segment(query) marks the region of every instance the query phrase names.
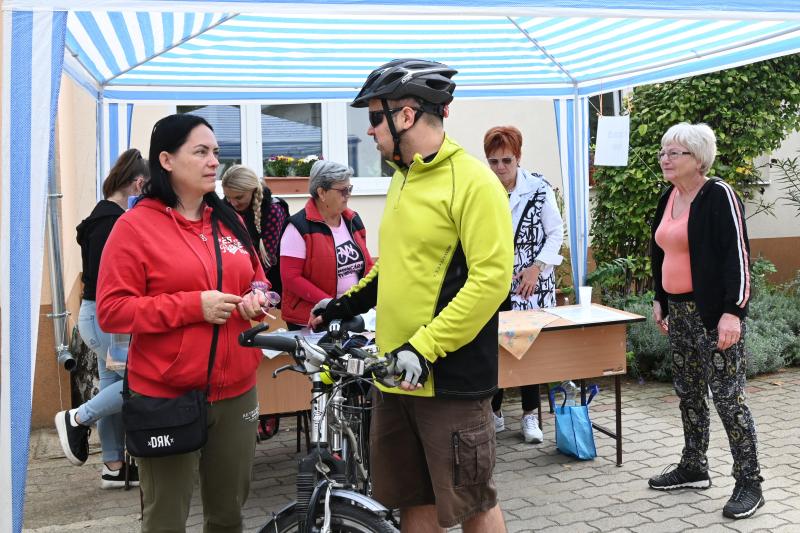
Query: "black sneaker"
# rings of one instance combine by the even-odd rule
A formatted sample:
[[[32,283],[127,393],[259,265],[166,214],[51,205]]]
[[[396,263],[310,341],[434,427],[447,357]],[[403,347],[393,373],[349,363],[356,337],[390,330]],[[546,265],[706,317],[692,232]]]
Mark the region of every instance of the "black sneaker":
[[[677,465],[670,471],[671,465],[664,469],[663,473],[649,479],[648,483],[651,489],[666,491],[684,488],[706,489],[711,486],[711,481],[708,472],[697,472],[689,470]]]
[[[765,501],[762,494],[761,483],[764,479],[760,477],[755,480],[737,480],[731,497],[723,508],[723,516],[735,519],[742,519],[750,517],[755,513],[757,509],[764,505]]]
[[[126,487],[126,465],[127,467],[127,486],[139,486],[139,481],[138,468],[135,463],[127,463],[117,470],[110,470],[104,463],[101,478],[101,489],[107,489],[122,488]]]
[[[67,459],[75,466],[80,466],[84,464],[88,458],[89,450],[88,438],[91,431],[90,427],[81,425],[74,419],[78,409],[73,409],[68,411],[61,411],[55,415],[55,424],[63,451]]]

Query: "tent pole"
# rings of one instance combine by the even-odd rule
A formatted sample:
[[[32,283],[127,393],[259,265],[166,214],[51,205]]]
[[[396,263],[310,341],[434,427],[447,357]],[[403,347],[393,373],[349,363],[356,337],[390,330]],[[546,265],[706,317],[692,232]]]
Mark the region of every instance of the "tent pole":
[[[577,267],[573,277],[577,284],[576,289],[585,283],[586,277],[586,257],[588,250],[588,239],[586,229],[588,214],[588,205],[586,201],[586,185],[582,171],[583,167],[584,146],[582,134],[586,133],[582,118],[583,114],[580,105],[580,98],[577,85],[575,83],[573,95],[573,120],[572,124],[573,132],[573,158],[574,186],[573,194],[575,198],[575,205],[576,237],[579,248],[574,266]]]

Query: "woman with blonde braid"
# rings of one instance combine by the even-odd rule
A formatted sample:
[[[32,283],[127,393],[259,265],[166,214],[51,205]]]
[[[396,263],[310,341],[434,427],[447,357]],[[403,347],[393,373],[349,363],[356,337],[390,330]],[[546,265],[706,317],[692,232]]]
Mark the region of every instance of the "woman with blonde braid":
[[[254,171],[244,165],[234,165],[225,172],[222,178],[222,186],[226,201],[242,216],[252,240],[257,247],[263,268],[273,290],[279,294],[281,293],[280,261],[279,247],[282,231],[289,214],[288,206],[284,200],[272,196],[270,189],[263,184]]]
[[[283,200],[272,196],[270,189],[264,185],[252,169],[242,165],[234,165],[225,172],[221,180],[226,202],[234,208],[243,219],[252,241],[256,247],[264,271],[273,290],[281,295],[282,287],[280,268],[280,241],[285,223],[289,216],[288,204]],[[279,428],[279,417],[272,415],[260,415],[259,420],[259,437],[263,440],[271,438]]]

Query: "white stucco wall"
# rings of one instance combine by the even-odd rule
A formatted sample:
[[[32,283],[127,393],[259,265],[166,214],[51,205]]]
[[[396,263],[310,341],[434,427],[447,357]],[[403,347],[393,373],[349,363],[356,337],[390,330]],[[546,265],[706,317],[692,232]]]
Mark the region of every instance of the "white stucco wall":
[[[444,123],[449,134],[469,152],[484,161],[483,140],[484,134],[490,127],[505,125],[515,126],[522,132],[523,140],[521,164],[524,168],[543,174],[554,187],[562,188],[562,183],[557,141],[553,100],[532,99],[493,100],[457,100],[452,103],[450,116]]]
[[[97,187],[96,178],[96,105],[93,99],[86,91],[79,87],[69,77],[64,76],[61,83],[57,123],[57,151],[58,167],[62,197],[60,202],[62,257],[65,296],[69,303],[71,295],[79,297],[80,285],[79,276],[82,269],[80,249],[76,241],[76,227],[92,210],[96,202]],[[77,309],[70,309],[74,320],[77,316]]]
[[[764,202],[776,202],[774,209],[774,216],[764,213],[748,218],[747,225],[750,239],[763,238],[794,237],[800,236],[800,217],[796,207],[789,205],[786,201],[778,199],[786,194],[781,190],[785,186],[777,180],[782,173],[775,167],[762,169],[765,183],[764,188]],[[779,149],[775,151],[767,157],[763,157],[765,161],[776,158],[780,159],[800,157],[800,133],[796,132],[786,138]],[[748,205],[747,210],[753,212],[753,207]]]

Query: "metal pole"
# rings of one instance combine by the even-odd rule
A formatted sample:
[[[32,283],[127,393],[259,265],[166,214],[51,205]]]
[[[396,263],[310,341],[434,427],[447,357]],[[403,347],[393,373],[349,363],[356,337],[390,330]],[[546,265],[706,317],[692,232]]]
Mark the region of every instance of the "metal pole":
[[[54,331],[56,346],[56,353],[59,364],[63,365],[65,369],[71,372],[75,370],[77,363],[68,349],[68,345],[66,341],[67,318],[69,314],[65,306],[62,261],[62,248],[61,244],[59,210],[58,200],[62,199],[62,194],[58,190],[58,182],[55,163],[51,158],[49,171],[48,186],[48,218],[49,268],[52,303],[52,312],[46,316],[53,319]]]

